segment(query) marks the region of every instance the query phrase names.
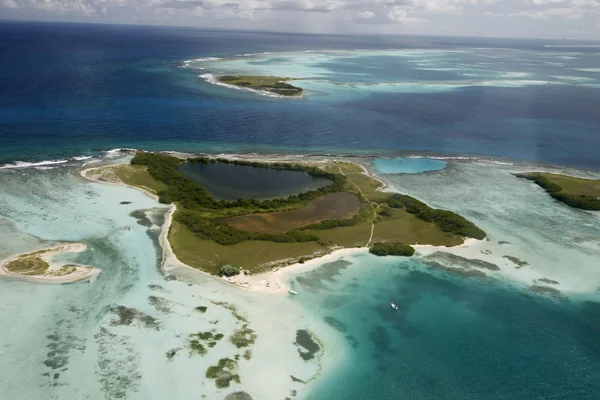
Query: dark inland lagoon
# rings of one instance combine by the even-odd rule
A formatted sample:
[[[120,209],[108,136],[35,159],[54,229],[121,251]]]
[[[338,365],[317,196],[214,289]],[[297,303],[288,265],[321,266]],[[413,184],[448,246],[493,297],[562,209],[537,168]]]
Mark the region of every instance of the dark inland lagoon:
[[[241,165],[218,163],[203,164],[186,162],[180,165],[179,171],[202,186],[217,200],[256,199],[260,200],[278,198],[313,190],[331,183],[332,181],[326,178],[311,175],[307,172],[303,171],[282,170]]]

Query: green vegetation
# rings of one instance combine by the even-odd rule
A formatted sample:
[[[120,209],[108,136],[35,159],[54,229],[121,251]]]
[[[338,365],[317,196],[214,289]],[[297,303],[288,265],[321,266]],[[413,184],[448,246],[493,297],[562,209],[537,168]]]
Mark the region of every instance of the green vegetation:
[[[312,200],[304,207],[293,210],[269,213],[261,213],[244,215],[227,218],[220,221],[238,229],[254,232],[265,233],[283,233],[295,229],[305,229],[307,225],[316,224],[324,220],[337,219],[343,220],[350,219],[358,212],[363,204],[356,194],[343,191],[345,192],[330,193]]]
[[[571,177],[563,175],[546,173],[520,173],[515,176],[533,181],[545,190],[551,197],[572,207],[585,210],[600,211],[600,180],[594,180]]]
[[[251,350],[248,349],[244,352],[243,357],[246,360],[250,360],[252,356],[252,354]]]
[[[235,331],[230,338],[230,342],[236,346],[237,348],[248,347],[255,342],[257,336],[252,329],[250,329],[246,323],[241,328]]]
[[[213,304],[221,306],[226,309],[230,311],[231,311],[233,317],[237,320],[243,322],[248,322],[248,320],[240,314],[239,313],[235,305],[225,302],[220,302],[212,301]]]
[[[383,243],[379,242],[374,244],[370,247],[369,252],[375,255],[380,256],[386,256],[390,255],[399,256],[412,256],[416,250],[412,246],[400,243]]]
[[[15,259],[11,261],[4,265],[4,267],[8,272],[15,273],[28,276],[43,275],[49,269],[49,264],[45,261],[39,257],[26,254]]]
[[[237,275],[240,273],[240,267],[230,265],[226,265],[222,267],[221,268],[219,272],[219,276],[224,276],[229,277]]]
[[[354,226],[358,224],[370,221],[373,217],[373,208],[369,204],[365,204],[354,217],[345,219],[330,219],[319,222],[319,223],[307,225],[297,229],[299,230],[328,230],[341,227]]]
[[[194,211],[182,210],[175,213],[173,218],[178,222],[185,226],[196,235],[199,239],[208,239],[222,245],[232,245],[251,240],[260,241],[267,241],[281,243],[310,242],[319,240],[316,235],[303,233],[296,231],[290,231],[286,233],[279,234],[259,233],[240,230],[221,222],[202,219],[203,218]]]
[[[195,310],[201,313],[205,313],[207,311],[207,307],[205,306],[199,306],[195,308]]]
[[[217,365],[208,367],[205,376],[210,379],[214,379],[215,383],[218,388],[225,388],[230,386],[230,382],[233,381],[239,384],[240,382],[240,376],[236,373],[238,365],[236,361],[228,358],[223,358],[219,360]]]
[[[387,202],[390,207],[397,208],[403,208],[408,212],[414,215],[418,218],[426,222],[430,222],[436,225],[442,231],[456,234],[461,236],[479,239],[484,239],[486,235],[485,232],[463,217],[451,211],[435,209],[428,206],[424,203],[407,195],[397,194],[391,194],[388,199]]]
[[[167,189],[167,185],[154,179],[148,172],[146,166],[142,165],[118,165],[113,167],[114,174],[125,184],[143,189],[155,194],[159,192]]]
[[[484,237],[484,233],[468,221],[453,212],[433,209],[411,197],[381,192],[382,183],[368,176],[360,166],[344,162],[334,162],[322,164],[272,163],[231,160],[219,158],[198,157],[185,160],[163,154],[139,153],[132,159],[132,164],[117,174],[129,183],[153,191],[163,203],[175,202],[177,206],[168,235],[169,242],[178,258],[188,265],[216,275],[234,274],[232,266],[254,273],[318,257],[327,253],[334,247],[362,247],[377,242],[452,246],[463,243],[463,236]],[[234,201],[220,201],[213,198],[208,191],[177,170],[182,162],[207,164],[212,163],[224,163],[261,168],[302,171],[332,180],[330,184],[317,189],[282,198],[267,200],[239,199]]]
[[[227,75],[216,78],[221,82],[242,87],[252,88],[251,89],[270,92],[286,96],[298,96],[303,93],[303,89],[284,82],[290,80],[290,78],[277,77],[273,76],[233,76]]]
[[[202,356],[206,355],[207,351],[202,342],[208,342],[207,345],[211,348],[215,346],[218,341],[222,339],[224,335],[219,333],[215,334],[214,332],[207,331],[209,332],[201,332],[189,335],[188,340],[188,344],[190,351],[190,355],[196,354]]]

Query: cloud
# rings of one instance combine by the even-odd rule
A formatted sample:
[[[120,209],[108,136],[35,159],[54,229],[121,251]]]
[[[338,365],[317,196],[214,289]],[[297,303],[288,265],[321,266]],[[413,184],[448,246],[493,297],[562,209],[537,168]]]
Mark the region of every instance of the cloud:
[[[586,10],[582,8],[576,7],[565,7],[563,8],[552,8],[539,11],[531,10],[525,11],[509,14],[510,17],[530,17],[536,19],[549,19],[557,17],[561,18],[572,19],[579,19],[583,18],[586,14]]]
[[[386,15],[390,20],[404,24],[420,24],[426,22],[425,20],[409,16],[407,10],[402,6],[393,6]]]
[[[371,11],[362,11],[357,13],[356,17],[360,19],[369,19],[374,17],[375,15],[375,13]]]
[[[464,35],[483,34],[489,36],[560,36],[569,29],[578,30],[575,36],[597,39],[598,34],[597,25],[600,12],[600,0],[0,0],[0,12],[3,18],[36,19],[132,23],[130,22],[175,25],[187,25],[217,28],[284,30],[320,33],[363,33],[382,32],[391,33],[408,32],[436,34],[457,34]],[[548,19],[551,23],[540,22]],[[520,17],[518,22],[513,17]]]

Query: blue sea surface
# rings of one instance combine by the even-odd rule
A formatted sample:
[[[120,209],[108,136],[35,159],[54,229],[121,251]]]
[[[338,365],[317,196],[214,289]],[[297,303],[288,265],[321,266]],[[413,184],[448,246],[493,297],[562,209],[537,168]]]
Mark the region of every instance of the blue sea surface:
[[[4,375],[13,398],[39,398],[38,392],[65,399],[75,394],[100,393],[98,386],[125,385],[131,399],[148,398],[155,372],[166,398],[181,375],[161,375],[148,360],[134,357],[136,370],[115,361],[131,358],[116,338],[110,339],[117,355],[105,353],[91,337],[99,326],[111,326],[106,307],[128,295],[147,307],[148,283],[165,283],[155,264],[158,255],[145,231],[128,211],[157,205],[140,193],[130,198],[125,188],[84,183],[74,171],[81,166],[80,156],[97,156],[115,148],[216,153],[272,153],[374,155],[390,186],[434,206],[459,212],[486,230],[489,236],[469,257],[492,259],[502,267],[496,275],[480,280],[447,274],[418,258],[409,261],[365,255],[335,262],[292,279],[292,286],[300,293],[292,299],[306,312],[305,321],[324,320],[344,344],[344,366],[306,386],[315,400],[404,399],[597,399],[600,391],[600,304],[597,297],[600,236],[597,216],[553,202],[540,188],[511,174],[533,168],[529,161],[600,170],[600,49],[566,41],[468,38],[323,36],[252,32],[224,32],[179,28],[0,22],[0,189],[0,250],[3,257],[52,240],[80,240],[90,244],[89,260],[106,266],[97,286],[75,286],[68,296],[59,296],[63,288],[1,283],[20,295],[3,303],[1,325],[10,327],[4,348],[19,353],[18,369],[12,371],[13,360],[0,357],[0,369],[19,376]],[[304,78],[305,96],[295,99],[272,98],[210,83],[215,74],[277,70]],[[39,373],[53,355],[45,346],[56,337],[65,338],[61,351],[83,359],[90,385],[61,386],[58,379]],[[530,286],[543,277],[560,280],[561,297],[534,295]],[[438,155],[475,156],[445,169],[440,160],[395,158]],[[165,364],[165,352],[141,337],[135,344]],[[521,160],[498,164],[473,162],[482,156]],[[177,386],[185,399],[201,394],[183,383]],[[522,270],[504,256],[517,256],[530,263]],[[43,171],[18,167],[50,160]],[[79,294],[105,294],[97,305]],[[61,302],[40,300],[31,294],[47,293]],[[204,372],[189,371],[199,386]],[[77,324],[63,323],[63,314],[70,314]],[[60,370],[62,375],[76,376],[80,371]],[[575,170],[597,178],[598,172]],[[68,343],[76,333],[82,342]],[[389,308],[392,301],[399,305],[398,312]],[[177,331],[180,343],[188,333]],[[438,173],[415,175],[433,169]]]
[[[296,299],[313,312],[323,315],[324,320],[340,333],[352,350],[350,356],[334,377],[325,380],[309,398],[361,400],[424,399],[596,399],[600,386],[600,345],[596,338],[600,332],[600,302],[561,302],[538,297],[483,280],[461,278],[433,272],[423,263],[363,255],[347,261],[337,261],[296,277],[292,284],[299,294]],[[396,312],[389,305],[393,301],[400,307]]]
[[[597,47],[544,47],[555,42],[547,40],[507,40],[474,38],[322,36],[287,34],[206,31],[178,28],[0,22],[0,163],[58,159],[75,155],[94,154],[117,147],[206,152],[327,153],[363,154],[430,153],[472,154],[514,158],[600,169],[600,116],[596,107],[600,100],[599,73],[593,69],[600,67]],[[183,67],[186,61],[211,57],[240,57],[244,54],[273,53],[265,64],[278,64],[293,69],[278,52],[362,50],[368,53],[331,57],[312,63],[308,72],[320,69],[319,77],[329,82],[324,93],[315,89],[299,101],[281,101],[216,86],[198,77],[207,71]],[[377,91],[378,83],[392,81],[411,84],[408,93],[405,89]],[[412,58],[386,56],[388,49],[413,52]],[[356,83],[374,83],[373,90],[346,90]],[[334,94],[334,81],[342,81],[342,95]],[[522,80],[539,82],[527,86],[514,77]],[[499,83],[487,81],[491,73]]]
[[[403,173],[416,174],[431,171],[443,170],[447,164],[443,161],[434,159],[422,158],[395,158],[391,159],[387,158],[379,158],[374,160],[373,164],[378,172],[386,174],[396,174]]]

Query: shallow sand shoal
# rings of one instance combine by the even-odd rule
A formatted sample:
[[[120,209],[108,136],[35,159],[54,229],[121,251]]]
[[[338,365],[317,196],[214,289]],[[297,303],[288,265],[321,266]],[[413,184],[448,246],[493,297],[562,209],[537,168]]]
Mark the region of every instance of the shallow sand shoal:
[[[83,243],[67,243],[31,252],[18,254],[0,261],[0,276],[25,280],[32,282],[43,283],[55,283],[60,284],[77,282],[89,280],[100,274],[100,269],[93,267],[70,263],[69,266],[75,267],[74,271],[65,275],[55,275],[51,272],[60,270],[65,264],[53,262],[52,259],[55,255],[62,253],[76,253],[86,251],[87,245]],[[5,265],[14,260],[23,256],[31,255],[42,250],[44,252],[36,255],[48,263],[49,267],[46,274],[36,275],[27,275],[11,272],[5,269]]]

